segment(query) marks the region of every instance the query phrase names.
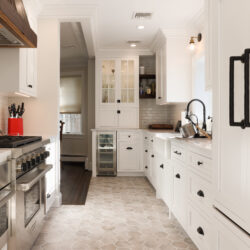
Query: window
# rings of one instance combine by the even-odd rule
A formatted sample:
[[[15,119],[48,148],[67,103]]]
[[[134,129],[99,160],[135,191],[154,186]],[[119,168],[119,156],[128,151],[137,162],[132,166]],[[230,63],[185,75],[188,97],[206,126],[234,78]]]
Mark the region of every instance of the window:
[[[66,124],[64,124],[63,133],[66,134],[82,134],[82,113],[81,115],[82,109],[82,77],[80,76],[64,76],[66,77],[61,77],[60,86],[60,120]]]

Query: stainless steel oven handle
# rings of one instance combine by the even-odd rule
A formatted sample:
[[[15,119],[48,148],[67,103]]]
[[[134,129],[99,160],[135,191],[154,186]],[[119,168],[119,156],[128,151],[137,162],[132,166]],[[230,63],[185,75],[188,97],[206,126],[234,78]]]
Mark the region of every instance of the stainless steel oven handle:
[[[9,191],[8,193],[4,198],[0,200],[0,207],[2,207],[4,205],[14,196],[15,192],[16,191]]]
[[[32,186],[39,181],[40,181],[41,177],[42,179],[48,171],[53,168],[53,165],[43,164],[41,164],[36,168],[32,170],[18,179],[17,180],[16,188],[18,191],[22,191],[25,192],[31,189]]]

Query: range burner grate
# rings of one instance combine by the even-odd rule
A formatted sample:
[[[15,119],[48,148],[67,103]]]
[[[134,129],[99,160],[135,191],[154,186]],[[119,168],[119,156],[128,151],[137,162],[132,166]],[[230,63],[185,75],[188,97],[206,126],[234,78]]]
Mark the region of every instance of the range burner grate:
[[[27,144],[43,140],[41,136],[0,136],[0,148],[15,148],[23,146]]]

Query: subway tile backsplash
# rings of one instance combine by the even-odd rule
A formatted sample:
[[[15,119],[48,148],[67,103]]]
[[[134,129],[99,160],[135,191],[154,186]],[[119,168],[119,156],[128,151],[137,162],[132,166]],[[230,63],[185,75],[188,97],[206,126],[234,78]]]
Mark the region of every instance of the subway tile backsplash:
[[[7,133],[7,129],[8,107],[8,97],[4,96],[1,96],[0,94],[0,130],[2,130],[5,134]]]
[[[186,103],[179,104],[163,105],[156,105],[156,100],[154,99],[140,99],[140,128],[144,129],[149,127],[148,126],[151,124],[173,124],[175,128],[175,126],[178,120],[181,120],[181,111],[185,110],[186,106]]]

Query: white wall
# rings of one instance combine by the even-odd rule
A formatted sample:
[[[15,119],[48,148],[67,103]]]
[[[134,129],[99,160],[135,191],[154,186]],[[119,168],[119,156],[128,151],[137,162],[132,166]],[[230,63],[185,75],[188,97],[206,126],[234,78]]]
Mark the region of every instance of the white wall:
[[[0,130],[2,130],[4,134],[6,134],[8,129],[7,125],[8,113],[8,97],[0,95]]]

